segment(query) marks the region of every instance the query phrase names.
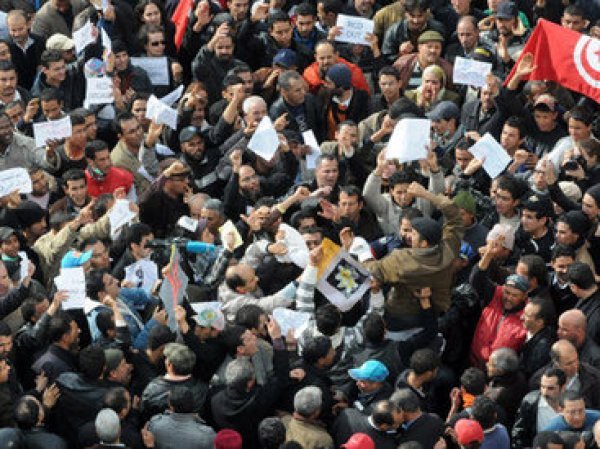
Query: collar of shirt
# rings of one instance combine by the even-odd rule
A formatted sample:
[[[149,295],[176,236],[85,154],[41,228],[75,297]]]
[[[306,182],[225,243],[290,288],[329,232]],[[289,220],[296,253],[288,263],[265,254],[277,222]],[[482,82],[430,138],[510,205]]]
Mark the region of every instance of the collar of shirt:
[[[32,36],[28,36],[28,38],[24,46],[19,45],[16,41],[13,40],[13,43],[18,47],[24,52],[26,52],[29,47],[34,44],[34,40],[30,37]]]

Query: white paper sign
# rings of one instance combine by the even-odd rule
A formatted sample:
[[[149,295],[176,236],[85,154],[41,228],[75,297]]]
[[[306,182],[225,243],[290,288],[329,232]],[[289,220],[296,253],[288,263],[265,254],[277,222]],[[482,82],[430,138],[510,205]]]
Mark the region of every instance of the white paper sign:
[[[85,276],[83,267],[78,267],[74,268],[62,268],[59,275],[54,279],[57,289],[66,291],[68,295],[67,299],[62,302],[62,307],[64,310],[73,309],[78,309],[83,308],[86,296],[86,291]]]
[[[310,318],[310,314],[306,312],[301,312],[279,307],[278,307],[273,310],[273,317],[279,325],[283,336],[287,335],[289,330],[294,330],[294,338],[299,338],[302,333],[307,326]]]
[[[110,38],[108,34],[104,29],[105,28],[101,28],[101,33],[102,43],[103,47],[109,51],[109,52],[112,51],[112,43]]]
[[[276,258],[279,262],[286,263],[291,262],[300,267],[301,268],[305,268],[308,263],[309,251],[307,246],[301,234],[294,228],[284,223],[279,226],[278,231],[282,231],[284,235],[283,239],[277,241],[284,244],[287,249],[287,253],[283,255],[277,255]]]
[[[302,131],[302,135],[305,145],[309,146],[311,151],[306,156],[306,169],[316,169],[316,162],[317,158],[321,155],[320,148],[317,141],[315,136],[312,130],[308,130],[303,132]]]
[[[155,96],[151,95],[147,103],[146,117],[152,120],[158,124],[164,124],[175,130],[177,127],[177,111],[166,105]]]
[[[234,234],[234,249],[236,249],[243,245],[243,240],[237,229],[231,220],[227,220],[219,229],[220,239],[224,246],[227,238],[227,234],[232,233]]]
[[[199,221],[188,216],[183,215],[185,216],[181,216],[177,222],[177,226],[181,227],[186,230],[190,232],[194,233],[198,231],[198,227]]]
[[[89,45],[96,41],[93,31],[93,26],[89,20],[88,20],[84,26],[78,30],[73,33],[73,39],[75,44],[76,52],[79,53],[85,49]]]
[[[268,162],[273,158],[279,146],[280,142],[277,133],[269,116],[264,116],[257,127],[248,144],[248,148]]]
[[[507,166],[512,160],[504,148],[495,140],[491,134],[487,133],[468,150],[474,155],[475,158],[483,161],[483,168],[493,180],[495,178],[505,170]]]
[[[21,259],[20,262],[20,281],[23,281],[24,278],[28,276],[29,258],[28,260],[27,254],[23,251],[19,251],[18,254]]]
[[[72,134],[71,118],[67,116],[61,119],[50,121],[45,121],[37,123],[33,123],[33,129],[36,147],[42,147],[46,145],[47,140],[57,139],[58,140],[70,137]]]
[[[19,190],[19,193],[23,194],[32,192],[32,184],[31,179],[26,169],[22,168],[13,168],[1,171],[0,172],[0,197],[8,195],[15,190]]]
[[[389,141],[386,152],[386,159],[397,159],[401,163],[427,158],[430,139],[431,120],[425,119],[406,118],[401,120],[396,124]]]
[[[112,208],[109,213],[109,218],[111,233],[111,237],[117,237],[125,225],[131,223],[136,214],[130,210],[129,202],[125,199],[118,199]]]
[[[155,262],[150,260],[142,259],[129,266],[125,267],[125,280],[131,282],[135,288],[141,288],[147,292],[150,292],[158,279],[158,268]]]
[[[182,84],[179,87],[163,97],[159,99],[160,101],[169,106],[172,106],[175,102],[179,100],[179,99],[183,93],[184,88]]]
[[[86,78],[86,95],[85,100],[89,105],[102,104],[108,104],[113,103],[114,99],[113,94],[113,83],[111,78],[107,77],[101,77],[97,78]]]
[[[456,57],[454,65],[453,76],[453,82],[456,84],[462,84],[477,87],[483,87],[487,84],[486,77],[491,71],[492,67],[492,63],[483,62],[461,57]]]
[[[218,301],[208,301],[210,302],[190,303],[190,305],[192,309],[197,315],[201,315],[203,311],[208,310],[218,311],[222,311],[221,308],[221,303]]]
[[[365,38],[366,34],[373,34],[374,25],[373,21],[365,18],[341,14],[338,14],[336,26],[341,27],[341,34],[335,38],[336,41],[363,45],[370,45]]]
[[[138,66],[146,71],[153,85],[169,85],[169,66],[167,57],[132,57],[131,60],[132,65]]]
[[[158,143],[156,143],[155,148],[156,153],[162,156],[167,156],[165,157],[171,156],[175,156],[175,154],[168,146]]]

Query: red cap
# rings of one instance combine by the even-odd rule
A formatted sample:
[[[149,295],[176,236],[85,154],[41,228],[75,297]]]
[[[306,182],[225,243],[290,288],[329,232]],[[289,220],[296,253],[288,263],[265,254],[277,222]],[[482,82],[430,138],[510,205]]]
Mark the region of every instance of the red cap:
[[[354,433],[345,444],[341,445],[342,448],[349,449],[375,449],[375,445],[372,439],[367,434],[361,433]]]
[[[242,449],[242,438],[240,434],[236,431],[231,429],[223,429],[216,434],[214,441],[214,449]]]
[[[477,421],[470,419],[461,419],[456,422],[454,427],[457,437],[458,443],[462,445],[466,445],[476,441],[480,443],[484,441],[484,435],[483,430],[481,426]]]

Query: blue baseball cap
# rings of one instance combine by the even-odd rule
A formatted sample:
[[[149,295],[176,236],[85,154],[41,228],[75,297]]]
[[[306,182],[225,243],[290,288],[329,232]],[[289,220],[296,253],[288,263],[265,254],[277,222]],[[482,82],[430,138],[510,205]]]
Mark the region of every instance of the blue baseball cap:
[[[273,58],[272,63],[280,66],[286,69],[290,69],[292,67],[297,65],[297,57],[296,52],[290,49],[279,49]]]
[[[369,360],[365,362],[359,368],[349,369],[348,372],[351,378],[355,380],[364,380],[374,382],[383,382],[389,376],[389,372],[386,366],[382,363],[376,360]]]
[[[74,268],[82,266],[91,259],[93,252],[94,251],[90,250],[85,252],[74,251],[76,250],[69,250],[63,257],[61,261],[61,268]]]
[[[513,275],[508,276],[506,280],[504,285],[516,288],[523,292],[527,292],[530,286],[528,281],[525,277],[515,274],[511,274]]]

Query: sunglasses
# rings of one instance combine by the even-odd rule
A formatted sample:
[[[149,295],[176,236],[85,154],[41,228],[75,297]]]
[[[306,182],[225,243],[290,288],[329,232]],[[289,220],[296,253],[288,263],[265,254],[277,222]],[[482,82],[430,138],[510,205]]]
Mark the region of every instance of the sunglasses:
[[[165,45],[166,42],[163,40],[159,41],[151,42],[150,45],[152,46],[156,46]]]

